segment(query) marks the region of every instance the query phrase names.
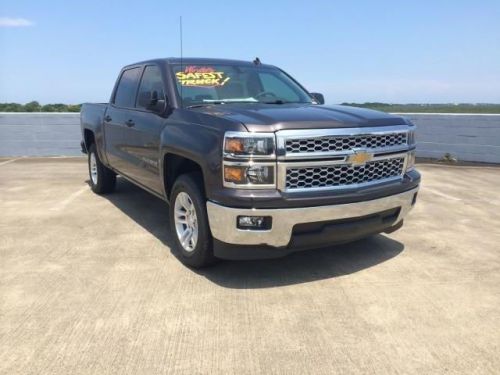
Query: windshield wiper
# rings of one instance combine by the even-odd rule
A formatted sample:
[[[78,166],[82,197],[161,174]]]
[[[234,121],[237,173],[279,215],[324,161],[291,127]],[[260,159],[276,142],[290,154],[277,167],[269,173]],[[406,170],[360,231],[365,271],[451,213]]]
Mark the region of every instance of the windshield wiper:
[[[236,103],[259,103],[259,101],[253,98],[229,98],[225,99],[203,99],[203,103],[199,103],[188,106],[185,108],[193,108],[206,106],[211,105],[231,104]]]
[[[257,100],[253,98],[249,97],[247,98],[236,98],[216,99],[203,99],[203,103],[215,104],[238,103],[258,103],[258,100]]]
[[[188,109],[202,107],[207,106],[211,104],[214,104],[212,103],[208,104],[198,103],[199,104],[195,104],[184,107]]]
[[[279,99],[275,99],[277,100],[269,101],[262,102],[260,103],[267,104],[286,104],[291,103],[293,102],[286,101]]]
[[[272,101],[260,102],[263,104],[280,104],[278,105],[285,104],[311,104],[311,102],[290,101],[288,101],[279,99]]]
[[[266,101],[264,102],[258,101],[252,98],[244,99],[233,99],[213,100],[205,99],[203,103],[194,104],[186,107],[187,108],[193,108],[202,107],[210,105],[232,104],[235,103],[255,103],[276,105],[289,104],[311,104],[311,102],[297,102],[287,101],[279,99],[272,101]]]
[[[213,105],[232,104],[235,103],[259,103],[259,101],[252,98],[242,98],[240,99],[219,99],[221,100],[215,99],[205,99],[204,98],[203,103],[199,103],[188,106],[185,108],[193,108],[206,106]]]

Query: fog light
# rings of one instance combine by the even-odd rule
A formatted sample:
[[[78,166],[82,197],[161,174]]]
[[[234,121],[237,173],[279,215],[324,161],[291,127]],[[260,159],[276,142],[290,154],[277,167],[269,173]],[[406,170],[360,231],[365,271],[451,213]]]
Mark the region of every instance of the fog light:
[[[272,222],[271,217],[267,216],[237,216],[237,229],[260,230],[267,230],[271,228]]]

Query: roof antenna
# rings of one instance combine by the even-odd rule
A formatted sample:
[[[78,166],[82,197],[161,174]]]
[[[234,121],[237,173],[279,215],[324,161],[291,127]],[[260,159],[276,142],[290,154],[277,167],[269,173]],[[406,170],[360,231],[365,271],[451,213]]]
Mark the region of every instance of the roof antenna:
[[[180,60],[181,72],[183,72],[183,33],[182,16],[180,16],[179,21],[180,41]],[[183,107],[183,87],[182,82],[180,82],[181,100],[181,107]]]
[[[261,62],[259,58],[260,57],[256,57],[253,61],[254,64],[256,65],[260,65],[261,63]]]

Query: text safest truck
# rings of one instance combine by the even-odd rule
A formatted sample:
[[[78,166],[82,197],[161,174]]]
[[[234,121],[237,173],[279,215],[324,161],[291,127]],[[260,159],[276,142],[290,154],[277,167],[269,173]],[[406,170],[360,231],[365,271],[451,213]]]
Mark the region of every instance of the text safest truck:
[[[171,58],[146,61],[126,66],[120,72],[108,104],[84,104],[81,112],[82,150],[87,153],[91,189],[98,194],[110,193],[115,187],[117,174],[169,203],[172,245],[182,262],[193,267],[203,267],[216,258],[239,259],[279,257],[294,251],[347,242],[378,233],[397,231],[416,200],[421,175],[414,169],[415,151],[415,126],[404,118],[375,111],[344,106],[325,106],[323,95],[309,92],[289,75],[277,67],[260,63],[216,59]]]

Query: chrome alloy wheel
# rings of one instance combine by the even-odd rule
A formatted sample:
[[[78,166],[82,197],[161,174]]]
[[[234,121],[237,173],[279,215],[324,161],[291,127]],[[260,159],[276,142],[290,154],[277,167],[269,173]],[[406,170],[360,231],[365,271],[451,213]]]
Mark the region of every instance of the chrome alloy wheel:
[[[94,185],[97,185],[98,181],[97,161],[95,153],[92,152],[90,155],[90,176]]]
[[[192,200],[188,194],[184,192],[180,192],[176,197],[174,208],[174,217],[177,236],[184,250],[191,253],[196,247],[198,238],[198,224],[196,212],[194,204]]]

